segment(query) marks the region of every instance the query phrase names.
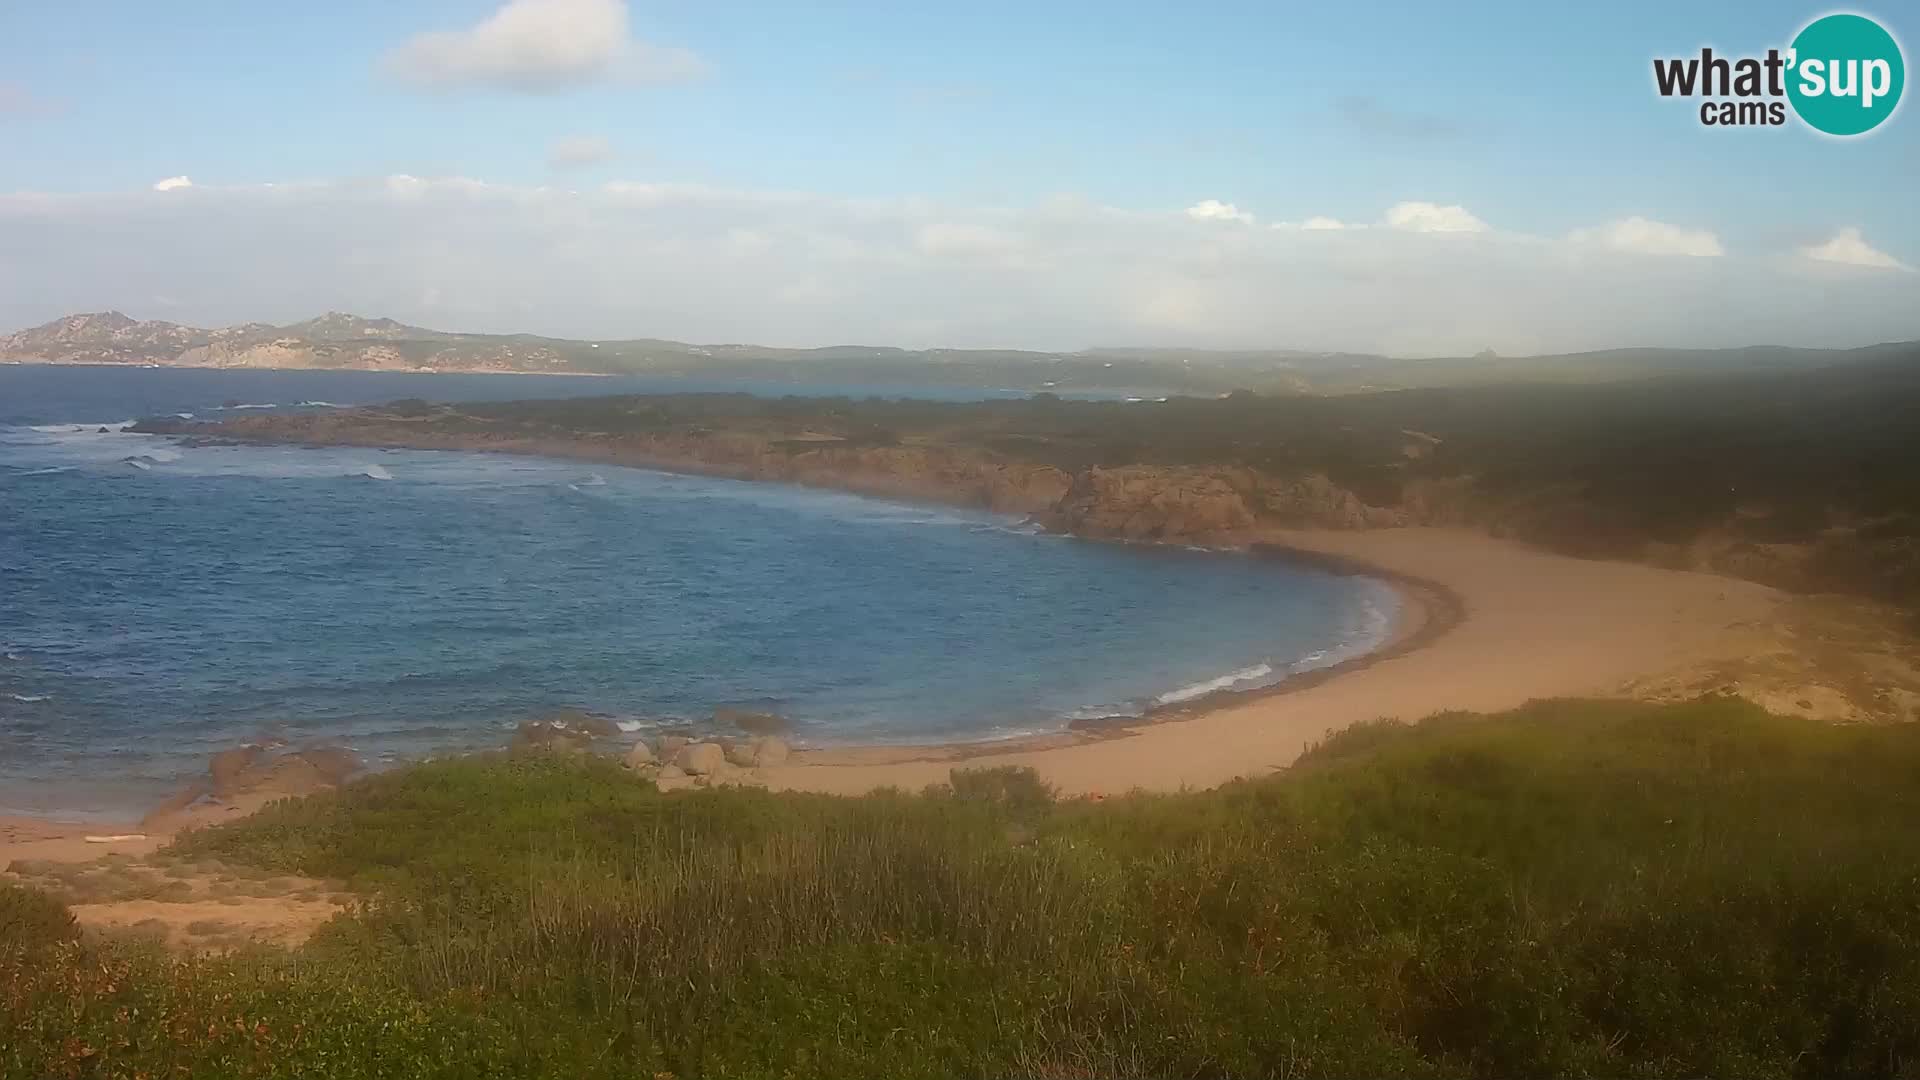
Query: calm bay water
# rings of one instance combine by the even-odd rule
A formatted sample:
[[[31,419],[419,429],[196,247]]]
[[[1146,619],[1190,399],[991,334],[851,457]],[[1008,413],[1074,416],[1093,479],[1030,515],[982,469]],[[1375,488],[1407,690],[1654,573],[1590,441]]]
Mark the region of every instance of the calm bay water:
[[[1036,534],[1010,518],[801,489],[526,458],[447,452],[180,446],[176,440],[96,430],[147,413],[218,415],[222,403],[295,408],[420,396],[449,401],[718,387],[570,378],[0,367],[0,810],[138,812],[202,768],[207,754],[264,732],[297,744],[340,740],[377,761],[500,744],[517,722],[563,706],[609,712],[631,731],[704,719],[719,704],[771,709],[793,718],[797,742],[819,744],[992,738],[1056,729],[1075,716],[1139,710],[1218,686],[1255,686],[1368,649],[1386,632],[1396,601],[1385,585],[1226,554],[1099,545]]]

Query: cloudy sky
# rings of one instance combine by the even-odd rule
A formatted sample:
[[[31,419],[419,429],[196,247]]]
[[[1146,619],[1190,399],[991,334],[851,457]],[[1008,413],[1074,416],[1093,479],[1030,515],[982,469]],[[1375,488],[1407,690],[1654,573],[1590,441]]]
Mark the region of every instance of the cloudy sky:
[[[1344,2],[1324,5],[1143,3],[789,4],[622,0],[352,0],[296,5],[25,1],[0,4],[0,330],[98,308],[198,324],[295,320],[334,308],[453,329],[806,345],[842,342],[1063,349],[1102,344],[1323,348],[1403,354],[1560,351],[1629,345],[1852,344],[1920,337],[1920,119],[1909,106],[1869,138],[1833,141],[1803,128],[1706,130],[1691,106],[1653,93],[1650,59],[1698,52],[1764,53],[1827,7],[1756,0],[1579,5]],[[1907,7],[1873,12],[1905,40],[1920,39]]]

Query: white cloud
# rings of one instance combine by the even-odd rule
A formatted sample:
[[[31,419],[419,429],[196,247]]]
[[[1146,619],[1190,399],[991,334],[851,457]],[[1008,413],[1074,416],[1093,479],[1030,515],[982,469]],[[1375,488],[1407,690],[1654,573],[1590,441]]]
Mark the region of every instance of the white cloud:
[[[772,247],[774,240],[768,233],[758,230],[737,227],[728,229],[725,235],[725,242],[727,249],[736,254],[744,256],[755,256],[763,254]]]
[[[433,88],[489,87],[531,92],[548,92],[608,79],[670,81],[697,75],[703,66],[696,55],[686,50],[653,45],[631,37],[626,0],[512,0],[469,29],[418,34],[386,55],[383,66],[392,74],[410,83]]]
[[[971,223],[936,222],[920,226],[915,235],[915,243],[918,250],[925,254],[937,256],[981,256],[1002,255],[1018,250],[1021,245],[1018,237],[996,228]]]
[[[1441,206],[1430,202],[1406,201],[1395,205],[1387,210],[1386,221],[1393,228],[1422,233],[1475,233],[1487,231],[1487,224],[1459,205]]]
[[[192,187],[193,183],[188,176],[180,175],[161,180],[152,185],[152,191],[164,192]]]
[[[1231,221],[1251,225],[1255,220],[1253,214],[1242,211],[1233,204],[1214,199],[1206,199],[1186,209],[1187,216],[1197,221]]]
[[[1363,224],[1350,223],[1328,216],[1316,215],[1299,222],[1283,221],[1272,223],[1269,228],[1280,231],[1295,232],[1307,231],[1312,232],[1333,232],[1368,228]]]
[[[1814,260],[1878,269],[1897,270],[1911,272],[1912,268],[1886,253],[1873,248],[1864,240],[1861,230],[1856,227],[1843,227],[1827,242],[1802,249],[1801,254]]]
[[[861,199],[667,182],[538,187],[447,177],[395,175],[297,184],[195,187],[192,198],[154,198],[147,190],[84,195],[0,194],[0,330],[36,324],[73,310],[152,310],[155,295],[179,301],[164,316],[196,324],[294,321],[331,308],[474,331],[819,345],[857,341],[921,346],[1067,348],[1134,343],[1467,355],[1489,346],[1506,355],[1639,344],[1703,346],[1759,341],[1828,345],[1920,338],[1920,315],[1906,274],[1862,274],[1846,289],[1809,289],[1798,260],[1750,258],[1725,267],[1693,259],[1566,258],[1569,247],[1490,229],[1462,244],[1388,227],[1333,230],[1197,227],[1184,214],[1120,209],[1074,198],[995,208],[926,199]]]
[[[1592,245],[1623,253],[1672,256],[1718,257],[1724,254],[1722,246],[1713,232],[1702,229],[1691,229],[1651,220],[1637,215],[1595,227],[1574,230],[1568,238],[1576,244]]]
[[[549,145],[548,162],[550,168],[557,169],[583,168],[607,162],[615,155],[612,143],[604,137],[589,135],[574,135],[558,138]]]

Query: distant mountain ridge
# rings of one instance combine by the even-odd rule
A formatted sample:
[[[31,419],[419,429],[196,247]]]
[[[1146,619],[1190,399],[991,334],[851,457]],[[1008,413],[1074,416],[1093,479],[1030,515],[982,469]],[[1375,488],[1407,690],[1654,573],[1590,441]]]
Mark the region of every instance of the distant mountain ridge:
[[[107,311],[75,314],[0,337],[0,361],[65,364],[601,375],[624,374],[762,380],[805,386],[878,384],[964,386],[1027,391],[1216,394],[1242,388],[1268,393],[1326,393],[1502,382],[1609,382],[1637,378],[1769,370],[1801,370],[1912,353],[1910,342],[1839,351],[1765,346],[1721,350],[1623,349],[1553,356],[1408,359],[1335,352],[1118,347],[1063,353],[1022,350],[908,349],[885,346],[841,345],[802,349],[736,344],[698,345],[664,339],[574,340],[527,334],[494,335],[443,331],[337,311],[282,326],[256,322],[218,328],[199,328]]]

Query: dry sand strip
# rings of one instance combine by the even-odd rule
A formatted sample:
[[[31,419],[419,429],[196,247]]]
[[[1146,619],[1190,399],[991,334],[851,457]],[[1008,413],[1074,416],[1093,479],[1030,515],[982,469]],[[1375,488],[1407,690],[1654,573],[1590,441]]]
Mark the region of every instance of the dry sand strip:
[[[1233,700],[1190,716],[1165,719],[1116,736],[1049,740],[1048,744],[966,755],[967,767],[1030,766],[1068,795],[1196,789],[1284,768],[1327,733],[1383,716],[1412,721],[1443,710],[1501,710],[1543,697],[1609,695],[1657,673],[1738,655],[1748,642],[1742,631],[1770,615],[1782,596],[1766,586],[1716,576],[1548,554],[1465,530],[1413,528],[1363,531],[1274,531],[1259,540],[1368,565],[1445,587],[1463,608],[1458,623],[1423,646],[1375,660],[1311,685]],[[852,794],[889,786],[912,790],[944,781],[956,762],[952,752],[842,751],[795,755],[794,764],[765,771],[769,787]]]

